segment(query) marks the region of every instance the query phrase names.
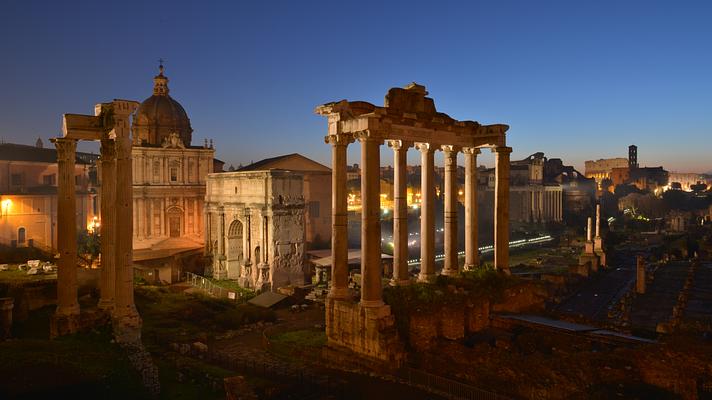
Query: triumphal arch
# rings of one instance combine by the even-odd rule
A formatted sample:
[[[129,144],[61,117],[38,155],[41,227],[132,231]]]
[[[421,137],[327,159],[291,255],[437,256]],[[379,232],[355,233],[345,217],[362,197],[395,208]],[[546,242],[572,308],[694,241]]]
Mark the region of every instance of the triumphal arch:
[[[441,273],[445,275],[459,274],[457,234],[458,228],[457,207],[457,154],[463,151],[465,163],[465,255],[464,268],[471,269],[479,266],[477,238],[477,171],[476,158],[482,148],[490,148],[496,155],[494,266],[499,270],[508,271],[509,223],[509,173],[511,148],[506,146],[505,134],[509,126],[503,124],[483,125],[473,121],[459,121],[437,111],[424,86],[413,83],[403,88],[391,88],[385,97],[383,108],[366,102],[344,100],[318,106],[315,112],[328,118],[328,133],[324,140],[332,146],[332,283],[326,309],[327,335],[330,345],[343,346],[368,357],[399,363],[403,356],[390,309],[383,301],[382,285],[379,182],[380,178],[380,146],[385,143],[394,150],[394,264],[392,284],[399,285],[410,283],[407,262],[406,153],[411,146],[421,153],[421,265],[418,281],[430,282],[435,278],[434,151],[443,151],[445,160],[444,207],[444,266]],[[361,287],[360,302],[355,302],[348,288],[347,243],[346,151],[349,144],[356,141],[361,143],[361,192],[362,200],[361,249]]]

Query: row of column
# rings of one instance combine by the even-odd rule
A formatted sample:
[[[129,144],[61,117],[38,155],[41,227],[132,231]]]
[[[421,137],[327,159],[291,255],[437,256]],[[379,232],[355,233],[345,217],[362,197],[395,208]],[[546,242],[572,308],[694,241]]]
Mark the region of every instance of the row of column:
[[[117,340],[135,340],[140,333],[140,318],[134,304],[133,289],[132,235],[133,230],[131,145],[128,126],[128,114],[124,115],[116,113],[114,118],[116,135],[116,139],[102,139],[101,146],[102,180],[101,193],[103,201],[101,206],[102,234],[101,248],[102,268],[100,280],[100,307],[112,313]],[[76,210],[74,172],[76,157],[76,139],[58,138],[53,140],[57,149],[58,169],[58,244],[60,255],[58,270],[58,303],[55,315],[60,318],[79,316],[77,284],[76,242],[77,232],[75,220]]]
[[[421,215],[420,219],[421,269],[417,280],[430,283],[435,277],[435,220],[434,209],[435,193],[434,170],[434,151],[443,150],[445,161],[444,210],[444,245],[445,259],[442,275],[455,275],[459,273],[458,251],[457,184],[457,155],[461,150],[465,156],[465,269],[471,269],[479,266],[477,228],[477,174],[476,159],[479,149],[444,145],[437,148],[432,143],[410,143],[399,140],[389,140],[388,145],[394,150],[394,212],[393,217],[394,257],[392,285],[407,284],[410,280],[407,263],[408,257],[408,238],[406,192],[406,167],[407,149],[412,146],[421,152]],[[362,275],[361,304],[368,307],[382,306],[381,267],[380,197],[380,146],[382,141],[363,134],[358,139],[361,143],[361,189],[362,211],[361,244],[361,271]],[[349,297],[348,285],[347,244],[346,148],[353,138],[344,135],[329,136],[332,149],[332,285],[329,296],[336,299],[345,299]],[[508,269],[509,217],[509,147],[497,147],[492,149],[496,156],[495,215],[495,268]]]
[[[535,222],[552,221],[559,222],[563,220],[563,211],[562,207],[563,203],[563,192],[559,190],[552,191],[542,190],[530,190],[530,197],[531,202],[530,211],[530,221]]]

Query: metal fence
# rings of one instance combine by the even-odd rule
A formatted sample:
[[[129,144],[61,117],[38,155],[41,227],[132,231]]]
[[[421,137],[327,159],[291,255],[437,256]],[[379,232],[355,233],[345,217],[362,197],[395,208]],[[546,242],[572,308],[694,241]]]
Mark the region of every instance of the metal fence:
[[[190,272],[186,272],[186,282],[192,286],[200,289],[218,298],[222,298],[232,300],[236,302],[242,302],[249,299],[250,295],[243,292],[229,290],[216,284],[210,279]]]

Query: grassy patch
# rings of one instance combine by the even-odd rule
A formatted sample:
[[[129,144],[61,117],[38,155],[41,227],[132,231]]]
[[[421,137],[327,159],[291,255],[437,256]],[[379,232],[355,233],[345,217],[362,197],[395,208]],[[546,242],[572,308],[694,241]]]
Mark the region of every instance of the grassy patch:
[[[10,265],[8,270],[4,271],[0,271],[0,284],[4,284],[12,286],[16,286],[23,283],[57,279],[57,274],[55,273],[47,274],[43,273],[35,275],[28,275],[26,271],[20,270],[17,265]]]
[[[237,293],[238,297],[247,300],[255,296],[256,295],[255,291],[251,289],[245,288],[239,285],[237,281],[231,280],[226,279],[222,280],[210,278],[206,278],[216,285],[221,287],[229,291]]]
[[[274,343],[279,344],[284,344],[302,347],[323,347],[327,342],[326,333],[322,330],[298,330],[282,333],[274,336],[269,339]]]
[[[136,303],[144,322],[144,335],[148,338],[171,338],[178,342],[183,338],[188,339],[200,335],[211,335],[221,331],[236,329],[243,325],[260,321],[273,321],[277,318],[272,310],[260,308],[249,304],[237,304],[226,299],[216,299],[200,293],[175,293],[164,287],[148,286],[136,288]]]
[[[140,378],[130,365],[127,358],[118,346],[110,343],[111,336],[107,330],[90,333],[73,335],[51,341],[34,339],[16,340],[0,343],[0,398],[42,398],[47,396],[69,398],[132,398],[139,399],[149,397],[141,385]]]

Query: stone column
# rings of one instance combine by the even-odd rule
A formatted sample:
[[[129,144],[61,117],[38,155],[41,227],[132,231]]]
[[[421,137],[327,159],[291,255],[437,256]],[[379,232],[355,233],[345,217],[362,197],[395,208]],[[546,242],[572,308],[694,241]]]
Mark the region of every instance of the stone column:
[[[477,156],[481,151],[477,148],[463,148],[465,167],[465,261],[464,270],[471,270],[479,267],[478,232],[478,220],[477,187],[478,183]]]
[[[220,208],[218,216],[218,220],[217,225],[218,225],[217,240],[218,245],[217,254],[217,269],[214,273],[216,279],[227,279],[227,272],[225,262],[226,258],[225,251],[225,216],[224,209]]]
[[[58,319],[66,318],[70,320],[80,312],[78,301],[77,270],[77,240],[75,180],[76,139],[57,138],[53,140],[57,150],[58,170],[58,196],[57,223],[58,247],[60,255],[58,266],[57,286],[58,300],[55,316]],[[59,334],[70,333],[75,330],[74,324],[70,323],[66,330],[61,328]]]
[[[362,276],[361,305],[365,307],[378,307],[383,305],[381,281],[382,277],[381,254],[380,201],[380,142],[366,133],[359,139],[361,143],[361,163],[362,167],[361,186],[362,212],[361,243],[361,270]]]
[[[435,277],[435,269],[434,236],[435,232],[434,213],[435,190],[434,183],[434,150],[429,143],[416,143],[416,147],[421,153],[421,197],[420,238],[421,260],[420,273],[417,281],[426,282],[431,282]]]
[[[595,237],[596,239],[600,239],[600,204],[597,204],[596,207],[596,212],[595,231]]]
[[[101,141],[101,178],[102,182],[101,189],[101,258],[100,295],[99,308],[106,310],[112,310],[114,306],[116,273],[115,269],[116,255],[115,251],[116,231],[116,154],[114,139],[104,138]]]
[[[118,342],[135,342],[140,340],[141,326],[141,320],[134,303],[132,242],[133,220],[132,162],[131,157],[132,146],[130,134],[129,115],[132,110],[128,104],[114,101],[114,125],[116,152],[116,185],[116,282],[114,318],[114,333]]]
[[[347,299],[350,295],[348,287],[348,218],[346,184],[347,180],[346,175],[347,159],[346,152],[350,139],[343,135],[327,137],[327,141],[332,145],[332,239],[331,246],[332,258],[331,287],[328,296],[335,299]]]
[[[495,239],[494,248],[494,263],[495,269],[509,270],[509,192],[510,154],[512,150],[510,147],[498,147],[493,149],[496,155],[495,207],[495,212],[494,235]]]
[[[407,182],[406,178],[407,160],[407,149],[409,145],[399,140],[391,140],[388,145],[394,149],[394,202],[393,225],[394,252],[392,285],[399,285],[408,284],[410,280],[408,269],[408,241],[407,196]]]
[[[444,264],[442,275],[453,276],[459,274],[458,251],[458,240],[457,211],[457,161],[458,147],[447,145],[442,147],[444,154],[445,179],[444,186]]]

